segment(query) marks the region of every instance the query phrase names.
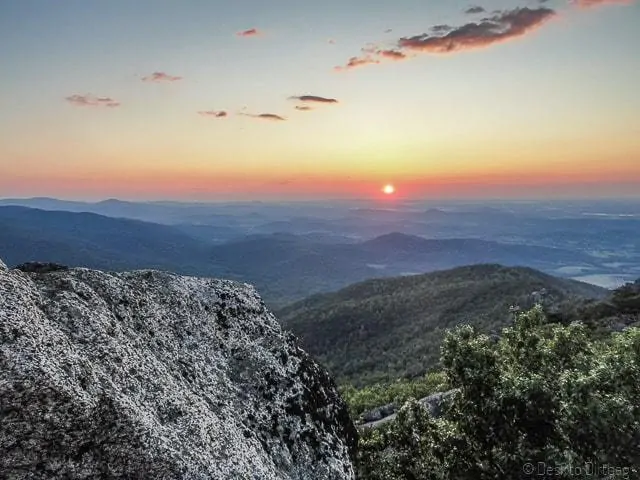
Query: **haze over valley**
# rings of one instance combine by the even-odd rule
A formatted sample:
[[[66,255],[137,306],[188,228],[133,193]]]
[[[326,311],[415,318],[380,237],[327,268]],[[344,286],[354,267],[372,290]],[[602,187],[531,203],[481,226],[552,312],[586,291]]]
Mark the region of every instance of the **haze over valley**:
[[[272,203],[255,202],[231,203],[129,202],[115,200],[93,203],[40,199],[0,199],[0,248],[7,263],[14,265],[29,261],[51,262],[104,269],[161,268],[186,274],[223,276],[257,285],[268,304],[278,307],[314,294],[332,291],[369,278],[414,275],[466,265],[486,263],[531,267],[553,275],[578,280],[611,289],[640,277],[640,202],[633,200],[487,202],[483,203],[398,201],[374,204],[352,201]]]

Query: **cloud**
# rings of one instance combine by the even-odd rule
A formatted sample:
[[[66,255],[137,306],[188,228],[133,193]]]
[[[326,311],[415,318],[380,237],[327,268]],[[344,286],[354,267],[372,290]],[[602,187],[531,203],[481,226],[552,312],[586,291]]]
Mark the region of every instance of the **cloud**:
[[[350,58],[346,65],[335,67],[335,71],[341,71],[369,65],[382,63],[381,60],[394,60],[396,61],[408,58],[407,54],[398,49],[380,49],[374,46],[369,46],[362,49],[364,56]]]
[[[155,72],[150,75],[142,78],[142,81],[147,82],[153,82],[157,83],[168,82],[166,83],[175,82],[180,80],[184,77],[170,75],[164,72]]]
[[[279,115],[270,113],[254,114],[244,113],[240,113],[240,115],[242,115],[257,119],[272,121],[286,121],[286,118],[283,117]]]
[[[632,4],[635,0],[573,0],[579,7],[586,8],[600,6],[617,4],[620,5],[628,5]]]
[[[218,118],[224,118],[228,116],[228,112],[224,111],[208,110],[210,111],[199,111],[198,114],[204,116]]]
[[[403,60],[407,58],[407,54],[401,51],[393,49],[387,49],[385,50],[380,50],[376,52],[378,55],[384,58],[392,60]]]
[[[289,98],[292,100],[296,100],[307,103],[317,103],[332,104],[339,103],[337,99],[318,96],[312,95],[305,95],[301,96],[293,96]]]
[[[330,44],[335,45],[336,43],[337,42],[333,39],[329,39],[328,42]]]
[[[367,65],[374,64],[379,64],[380,60],[372,57],[369,53],[366,56],[360,57],[355,56],[350,58],[345,66],[338,66],[334,68],[336,71],[340,71],[347,70]]]
[[[97,97],[90,94],[83,95],[75,94],[64,98],[65,100],[74,105],[79,106],[107,107],[112,108],[121,106],[120,102],[119,102],[109,97]]]
[[[237,33],[236,35],[242,37],[252,37],[261,35],[261,31],[255,28],[250,28],[252,29],[245,30]]]
[[[467,14],[477,14],[484,13],[486,12],[485,8],[481,6],[473,5],[466,9],[465,12]]]
[[[442,33],[447,32],[447,33],[455,29],[456,28],[449,25],[443,24],[439,24],[431,27],[430,28],[431,31],[435,33]]]
[[[303,111],[308,111],[313,110],[312,107],[311,107],[307,105],[296,105],[295,108],[296,110]]]
[[[478,22],[471,22],[456,28],[442,35],[435,35],[425,34],[401,38],[398,43],[400,48],[429,53],[449,53],[487,47],[498,43],[502,43],[525,35],[539,28],[556,15],[554,10],[543,7],[532,9],[527,7],[499,12]]]

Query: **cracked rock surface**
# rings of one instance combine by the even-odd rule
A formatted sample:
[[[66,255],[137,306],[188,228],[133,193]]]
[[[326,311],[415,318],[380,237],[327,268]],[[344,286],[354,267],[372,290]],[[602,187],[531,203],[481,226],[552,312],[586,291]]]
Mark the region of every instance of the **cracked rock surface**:
[[[300,349],[295,338],[284,332],[251,286],[228,281],[185,277],[153,271],[107,273],[85,269],[9,269],[0,261],[0,477],[11,479],[310,479],[354,479],[352,460],[357,434],[332,378]]]

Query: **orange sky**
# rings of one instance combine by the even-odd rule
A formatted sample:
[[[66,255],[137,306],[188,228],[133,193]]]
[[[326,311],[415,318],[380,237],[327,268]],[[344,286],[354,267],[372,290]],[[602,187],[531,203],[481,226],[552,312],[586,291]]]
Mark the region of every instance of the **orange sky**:
[[[573,192],[584,195],[640,192],[640,99],[636,84],[640,69],[640,5],[636,2],[550,0],[539,6],[516,5],[505,0],[486,0],[482,14],[469,14],[467,2],[371,1],[367,8],[377,15],[363,16],[361,8],[333,0],[317,5],[289,0],[268,7],[256,0],[240,0],[223,5],[164,5],[116,0],[88,5],[80,1],[53,7],[44,0],[0,4],[0,64],[10,66],[11,75],[2,78],[3,107],[0,111],[0,196],[28,196],[156,198],[376,197],[384,183],[396,184],[399,196],[484,196]],[[482,16],[491,16],[494,27],[487,28]]]

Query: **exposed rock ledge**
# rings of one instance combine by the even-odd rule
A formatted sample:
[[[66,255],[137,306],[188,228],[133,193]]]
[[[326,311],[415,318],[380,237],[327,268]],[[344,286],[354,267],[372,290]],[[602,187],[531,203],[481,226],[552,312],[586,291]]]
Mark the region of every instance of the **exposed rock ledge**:
[[[396,419],[398,408],[395,404],[389,404],[362,414],[364,422],[357,426],[363,429],[376,428]],[[442,415],[442,411],[446,403],[452,398],[454,394],[458,392],[458,389],[452,389],[445,392],[438,392],[418,400],[418,403],[428,410],[429,414],[436,419]]]
[[[15,479],[261,479],[354,479],[350,457],[354,454],[356,431],[331,378],[298,347],[295,338],[283,333],[252,287],[227,281],[191,278],[150,271],[114,274],[78,269],[31,273],[6,269],[0,260],[0,477]]]

